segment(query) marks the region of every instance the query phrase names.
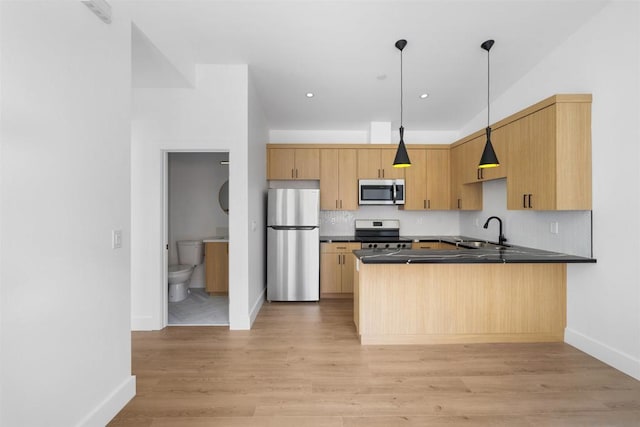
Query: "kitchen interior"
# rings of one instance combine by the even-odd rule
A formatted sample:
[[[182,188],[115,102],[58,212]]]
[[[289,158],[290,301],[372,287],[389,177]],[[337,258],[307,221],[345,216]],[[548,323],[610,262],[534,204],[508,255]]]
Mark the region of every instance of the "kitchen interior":
[[[168,157],[168,279],[168,326],[227,326],[229,321],[228,270],[229,161],[229,154],[216,152],[169,152]]]
[[[267,148],[267,178],[273,179],[268,195],[267,240],[267,301],[320,301],[334,298],[353,299],[353,319],[361,344],[403,344],[537,342],[563,341],[566,324],[566,264],[594,264],[591,230],[591,94],[559,94],[548,97],[497,122],[475,132],[447,145],[404,145],[402,124],[399,144],[269,144]],[[378,141],[391,134],[389,122],[384,136],[372,135]],[[494,42],[490,40],[480,46],[488,52]],[[549,228],[540,231],[540,222]]]
[[[239,416],[238,423],[298,421],[302,424],[377,425],[472,422],[490,424],[614,424],[600,413],[608,410],[630,416],[618,426],[638,423],[639,336],[638,261],[638,3],[625,1],[421,2],[119,2],[2,2],[2,243],[2,359],[4,364],[2,418],[9,425],[101,425],[138,392],[124,414],[132,425],[191,423],[226,424],[219,416]],[[186,280],[167,284],[168,265],[184,265],[202,274],[208,238],[229,237],[214,228],[168,240],[162,172],[166,152],[228,150],[235,164],[228,172],[234,187],[227,233],[235,237],[229,253],[234,298],[229,303],[229,328],[167,328],[168,293],[189,294]],[[264,302],[267,298],[267,187],[291,188],[303,180],[321,191],[318,214],[319,279],[335,273],[332,283],[319,283],[319,303]],[[564,322],[564,341],[545,345],[377,345],[386,342],[462,339],[465,329],[439,330],[444,312],[429,309],[429,297],[445,309],[456,299],[472,314],[472,302],[495,301],[487,276],[505,291],[515,289],[535,295],[535,282],[545,284],[546,304],[530,304],[552,314],[536,340],[557,339]],[[581,156],[562,158],[566,132],[540,123],[565,123],[567,115],[551,113],[555,105],[573,103],[566,94],[592,95],[593,177],[567,176],[564,167],[589,160]],[[405,206],[365,205],[358,202],[360,180],[381,179],[397,151],[403,127],[410,166],[403,171]],[[277,321],[286,310],[316,313],[333,306],[342,306],[340,322],[313,323],[323,336],[306,327],[275,354],[265,352],[301,323]],[[291,392],[285,397],[264,372],[281,361],[280,379],[321,365],[308,382],[279,382]],[[448,207],[435,207],[433,171],[448,164]],[[454,393],[416,373],[434,374],[433,365],[464,377]],[[484,128],[488,123],[500,167],[478,171],[478,160],[486,143]],[[268,156],[278,150],[294,150],[286,177],[274,174]],[[392,43],[406,36],[404,125],[402,118],[399,54]],[[494,37],[489,121],[486,53],[479,43]],[[548,148],[534,153],[513,142],[545,128],[536,138]],[[457,327],[481,326],[472,339],[487,338],[489,315],[465,325],[454,311]],[[381,231],[409,249],[362,239]],[[515,364],[510,348],[533,350],[535,356]],[[527,184],[526,175],[550,189],[548,200]],[[336,414],[343,419],[282,419],[287,416]],[[109,4],[114,13],[100,16],[84,5]],[[178,257],[178,242],[203,242],[187,247],[186,264]],[[358,173],[358,163],[378,164],[376,175]],[[417,173],[422,174],[424,197],[412,195]],[[226,382],[232,364],[247,383]],[[318,168],[304,164],[307,151],[317,150]],[[544,319],[508,317],[519,328]],[[386,376],[379,370],[382,353],[392,354]],[[486,361],[497,361],[501,368],[488,377]],[[208,364],[201,356],[215,345],[215,360]],[[443,366],[450,346],[463,350]],[[436,145],[449,154],[449,161],[437,160]],[[449,300],[435,278],[455,292]],[[582,205],[576,198],[593,193],[593,201]],[[44,352],[51,355],[45,366],[35,359]],[[510,123],[499,123],[506,117],[523,113]],[[34,252],[42,265],[33,269]]]

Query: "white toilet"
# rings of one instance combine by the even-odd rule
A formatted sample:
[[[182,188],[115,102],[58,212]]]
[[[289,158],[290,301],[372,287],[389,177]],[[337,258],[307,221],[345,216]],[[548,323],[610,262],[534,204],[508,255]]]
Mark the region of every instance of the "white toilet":
[[[185,240],[177,242],[179,264],[175,265],[169,265],[168,271],[169,293],[169,302],[178,302],[183,300],[187,297],[189,284],[191,276],[195,267],[203,262],[203,242],[194,240]]]

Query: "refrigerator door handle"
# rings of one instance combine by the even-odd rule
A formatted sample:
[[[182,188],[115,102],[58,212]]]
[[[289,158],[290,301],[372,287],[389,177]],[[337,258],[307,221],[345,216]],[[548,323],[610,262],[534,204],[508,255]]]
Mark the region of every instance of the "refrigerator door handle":
[[[317,228],[317,226],[268,226],[271,228],[275,230],[313,230]]]

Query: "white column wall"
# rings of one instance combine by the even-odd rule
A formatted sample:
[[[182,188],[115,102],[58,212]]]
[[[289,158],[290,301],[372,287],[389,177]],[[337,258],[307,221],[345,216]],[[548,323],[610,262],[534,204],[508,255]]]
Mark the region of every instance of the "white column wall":
[[[640,27],[639,6],[637,2],[612,1],[551,53],[519,81],[492,103],[492,122],[497,120],[553,94],[560,93],[592,93],[593,211],[593,250],[598,262],[592,265],[570,265],[568,269],[568,323],[565,336],[567,342],[640,380],[640,204],[638,162],[640,158],[639,131],[638,127],[640,78],[639,53]],[[467,125],[461,134],[467,134],[485,126],[486,110]],[[491,57],[499,55],[499,40],[497,40]],[[469,216],[461,216],[466,222]]]
[[[135,377],[131,377],[130,300],[130,252],[129,213],[130,169],[129,158],[131,95],[130,84],[130,19],[114,4],[112,25],[103,23],[79,1],[0,2],[1,100],[0,229],[1,265],[0,275],[1,371],[0,426],[104,426],[135,393]],[[122,230],[122,249],[112,249],[112,230]]]
[[[248,254],[249,258],[248,302],[250,321],[253,323],[266,297],[266,180],[266,146],[269,136],[265,116],[257,93],[249,74],[248,89],[249,102],[248,179],[249,185],[248,210],[249,216],[248,221],[249,250]]]
[[[248,302],[248,282],[249,260],[247,254],[249,244],[247,203],[248,195],[248,159],[247,151],[248,129],[248,73],[246,65],[197,65],[196,70],[196,85],[194,89],[134,89],[132,131],[132,192],[131,197],[132,219],[132,329],[137,330],[162,329],[163,300],[168,288],[162,277],[163,258],[162,223],[163,195],[162,180],[163,156],[166,151],[228,151],[230,164],[229,172],[230,194],[229,237],[230,325],[231,329],[248,329],[250,325]]]

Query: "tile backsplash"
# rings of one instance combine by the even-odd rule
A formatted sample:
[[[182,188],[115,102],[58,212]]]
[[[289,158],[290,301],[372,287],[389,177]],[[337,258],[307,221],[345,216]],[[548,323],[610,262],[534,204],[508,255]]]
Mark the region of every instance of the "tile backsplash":
[[[343,236],[354,234],[354,223],[356,219],[400,219],[400,234],[404,236],[435,235],[452,235],[459,234],[459,213],[450,211],[405,211],[395,206],[362,206],[356,211],[320,211],[320,234]]]

